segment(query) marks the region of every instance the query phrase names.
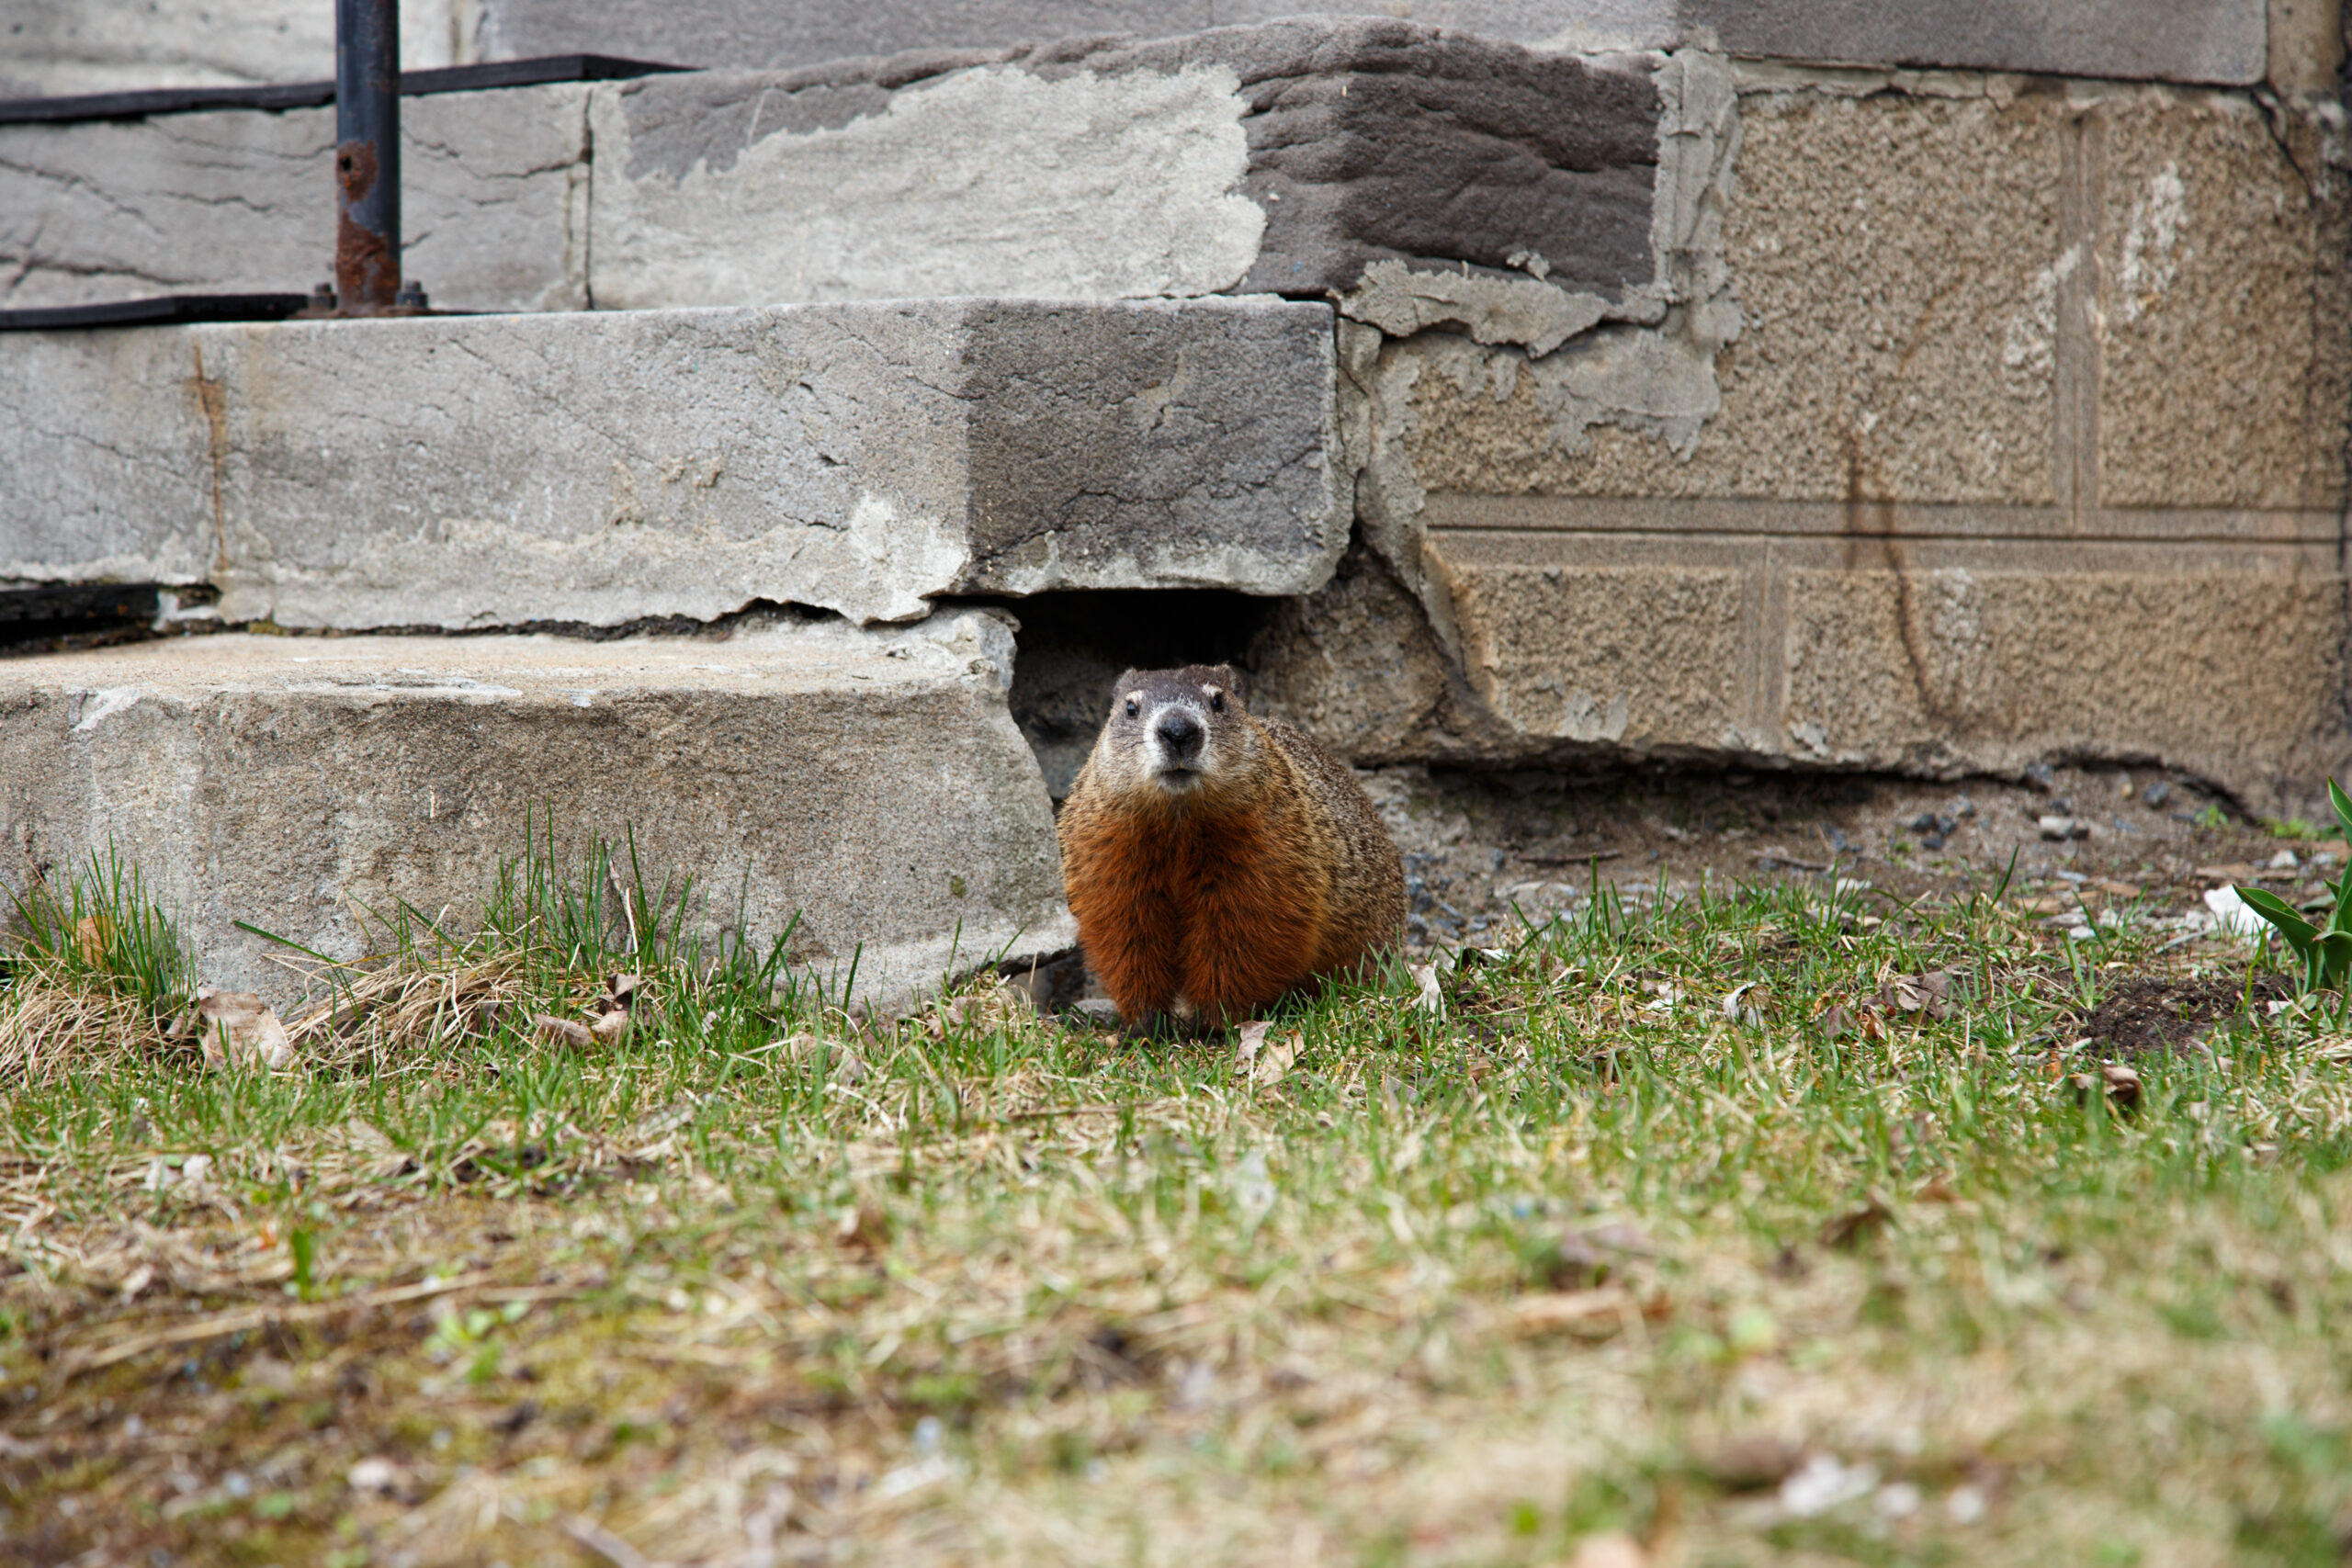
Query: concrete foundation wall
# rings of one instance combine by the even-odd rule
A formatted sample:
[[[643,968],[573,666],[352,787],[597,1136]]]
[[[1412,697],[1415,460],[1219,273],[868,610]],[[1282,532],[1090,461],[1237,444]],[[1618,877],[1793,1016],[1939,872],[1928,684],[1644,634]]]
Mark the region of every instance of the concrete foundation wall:
[[[1953,773],[2060,759],[2154,761],[2196,771],[2265,809],[2300,810],[2324,773],[2349,763],[2343,544],[2352,387],[2352,208],[2335,73],[2335,8],[2214,2],[2160,8],[2041,7],[2041,27],[1994,8],[1676,7],[1729,46],[1585,59],[1385,20],[1229,28],[1159,42],[1098,38],[448,100],[447,115],[525,116],[550,139],[514,180],[548,212],[512,297],[638,306],[960,292],[1160,297],[1271,289],[1331,301],[1283,372],[1252,389],[1267,360],[1170,337],[1075,405],[1011,364],[1123,363],[1085,313],[1021,315],[980,358],[890,359],[913,435],[884,419],[857,462],[888,468],[982,407],[996,446],[957,449],[921,515],[944,514],[948,492],[1046,494],[1066,451],[1159,452],[1170,408],[1213,408],[1213,436],[1121,501],[1216,495],[1162,536],[1078,518],[1088,486],[865,550],[842,524],[782,565],[741,553],[765,512],[727,502],[761,452],[837,457],[825,433],[741,434],[722,483],[691,494],[693,431],[769,420],[775,389],[695,371],[695,332],[631,352],[668,378],[640,418],[589,370],[536,366],[503,325],[458,328],[403,396],[442,418],[436,388],[484,399],[481,428],[532,429],[576,406],[607,411],[593,459],[459,460],[479,495],[407,466],[390,436],[365,465],[319,464],[200,387],[247,382],[172,364],[96,366],[79,400],[161,398],[169,418],[129,412],[122,450],[79,454],[40,410],[81,405],[17,377],[28,518],[87,518],[85,536],[7,566],[18,577],[216,576],[237,608],[336,626],[504,624],[471,583],[510,581],[526,615],[610,622],[646,613],[713,614],[739,591],[888,617],[944,593],[1181,583],[1292,595],[1257,650],[1269,696],[1362,761],[1688,759]],[[136,276],[91,224],[17,244],[22,289]],[[1552,42],[1670,42],[1655,9],[1558,12]],[[405,522],[328,548],[334,503],[381,484],[380,517],[431,517],[431,550],[409,550]],[[663,556],[599,555],[630,504],[653,518]],[[560,498],[561,525],[520,524],[509,467]],[[1311,441],[1283,412],[1298,368],[1323,378]],[[1838,53],[1842,39],[1880,63],[1849,68],[1735,55]],[[178,556],[122,530],[172,508]],[[1334,570],[1344,488],[1352,477],[1356,551]],[[48,193],[137,161],[54,165]],[[292,361],[250,377],[253,408],[274,404]],[[161,155],[157,126],[101,129]],[[1273,457],[1224,491],[1256,441]],[[533,14],[493,5],[487,38]],[[267,547],[237,545],[240,506]],[[2071,78],[1956,69],[1991,62]],[[1109,537],[1111,568],[1073,568]],[[492,371],[458,367],[478,338]]]
[[[1712,167],[1659,208],[1693,210],[1679,294],[1659,323],[1601,324],[1547,352],[1456,332],[1341,333],[1367,474],[1359,500],[1374,561],[1351,567],[1261,649],[1284,703],[1364,759],[1450,756],[1503,761],[1601,755],[1720,758],[1954,773],[2061,758],[2157,761],[2210,776],[2266,809],[2301,808],[2324,773],[2352,761],[2346,702],[2343,520],[2352,376],[2344,153],[2332,110],[2281,111],[2233,93],[1720,65],[1691,59],[1727,85]],[[1405,702],[1317,695],[1290,665],[1368,694],[1318,616],[1347,624],[1408,594],[1429,613]]]

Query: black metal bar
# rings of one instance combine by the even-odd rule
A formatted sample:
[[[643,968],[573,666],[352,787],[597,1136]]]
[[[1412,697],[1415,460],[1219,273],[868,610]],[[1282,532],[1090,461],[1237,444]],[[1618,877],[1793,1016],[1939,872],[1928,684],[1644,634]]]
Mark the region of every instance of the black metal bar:
[[[336,102],[335,83],[327,81],[223,87],[182,87],[132,92],[0,100],[0,124],[130,119],[181,113],[231,110],[280,112],[328,106]],[[548,84],[626,79],[690,71],[695,68],[599,55],[570,54],[405,72],[400,77],[402,96],[489,90]]]
[[[0,309],[0,331],[40,331],[186,324],[200,322],[281,321],[295,315],[314,301],[300,294],[240,294],[236,295],[165,295],[133,300],[53,307]]]
[[[401,175],[399,118],[399,34],[397,0],[337,0],[336,85],[338,222],[335,269],[338,310],[346,316],[390,312],[399,300],[401,276]]]

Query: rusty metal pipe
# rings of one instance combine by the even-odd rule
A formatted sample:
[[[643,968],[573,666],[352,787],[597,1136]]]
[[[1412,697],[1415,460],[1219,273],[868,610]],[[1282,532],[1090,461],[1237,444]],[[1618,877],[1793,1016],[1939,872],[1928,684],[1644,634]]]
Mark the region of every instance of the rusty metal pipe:
[[[401,289],[401,172],[399,118],[399,27],[397,0],[336,0],[337,236],[335,275],[339,314],[375,315],[394,310]]]

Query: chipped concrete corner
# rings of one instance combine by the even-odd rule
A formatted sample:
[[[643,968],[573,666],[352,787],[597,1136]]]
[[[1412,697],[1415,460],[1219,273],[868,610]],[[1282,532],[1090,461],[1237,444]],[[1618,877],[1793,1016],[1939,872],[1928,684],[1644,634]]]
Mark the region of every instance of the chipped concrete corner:
[[[1426,606],[1442,643],[1479,683],[1481,666],[1466,659],[1444,555],[1428,549],[1424,519],[1429,496],[1415,449],[1422,382],[1443,378],[1462,400],[1532,400],[1548,424],[1550,443],[1567,453],[1589,449],[1589,428],[1601,423],[1656,438],[1686,456],[1720,407],[1715,353],[1739,334],[1741,317],[1723,245],[1723,220],[1738,141],[1737,101],[1730,62],[1703,51],[1684,50],[1658,59],[1653,73],[1659,100],[1658,149],[1649,225],[1653,274],[1609,296],[1546,282],[1547,260],[1539,254],[1524,257],[1525,278],[1410,269],[1396,262],[1376,263],[1338,303],[1342,316],[1378,331],[1340,330],[1349,420],[1363,474],[1358,504],[1368,541]]]
[[[1612,298],[1550,288],[1530,256],[1517,276],[1377,266],[1339,302],[1343,432],[1358,473],[1358,524],[1385,590],[1354,560],[1261,650],[1287,701],[1337,716],[1349,704],[1310,697],[1281,668],[1329,664],[1343,647],[1315,616],[1365,617],[1385,594],[1407,594],[1429,618],[1403,704],[1318,728],[1364,760],[1450,759],[1505,763],[1675,757],[1946,774],[2016,771],[2035,761],[2158,762],[2203,775],[2259,809],[2292,814],[2352,758],[2342,547],[2352,362],[2343,117],[2329,101],[1954,72],[1836,70],[1741,62],[1690,50],[1662,58],[1654,280]]]

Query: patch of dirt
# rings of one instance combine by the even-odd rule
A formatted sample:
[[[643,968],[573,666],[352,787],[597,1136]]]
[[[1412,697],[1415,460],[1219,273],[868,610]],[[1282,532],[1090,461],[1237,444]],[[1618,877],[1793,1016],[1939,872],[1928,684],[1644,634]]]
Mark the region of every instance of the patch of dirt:
[[[2090,1037],[2093,1051],[2104,1055],[2129,1057],[2174,1054],[2195,1046],[2211,1030],[2248,1011],[2249,992],[2242,981],[2222,976],[2188,979],[2141,975],[2120,977],[2080,1024],[2080,1033]],[[2292,981],[2281,974],[2254,975],[2250,997],[2254,1008],[2292,995]]]
[[[2037,771],[2026,781],[1976,777],[1941,782],[1881,776],[1694,771],[1581,775],[1537,771],[1490,773],[1413,765],[1358,771],[1407,863],[1409,948],[1504,942],[1530,922],[1581,908],[1602,887],[1637,903],[1735,883],[1786,882],[1865,893],[1880,915],[1918,897],[1958,897],[2001,889],[2018,897],[2055,932],[2093,922],[2109,907],[2169,919],[2203,910],[2202,893],[2222,884],[2259,882],[2292,903],[2314,896],[2343,865],[2343,842],[2280,838],[2237,814],[2193,779],[2152,769],[2073,768]]]

